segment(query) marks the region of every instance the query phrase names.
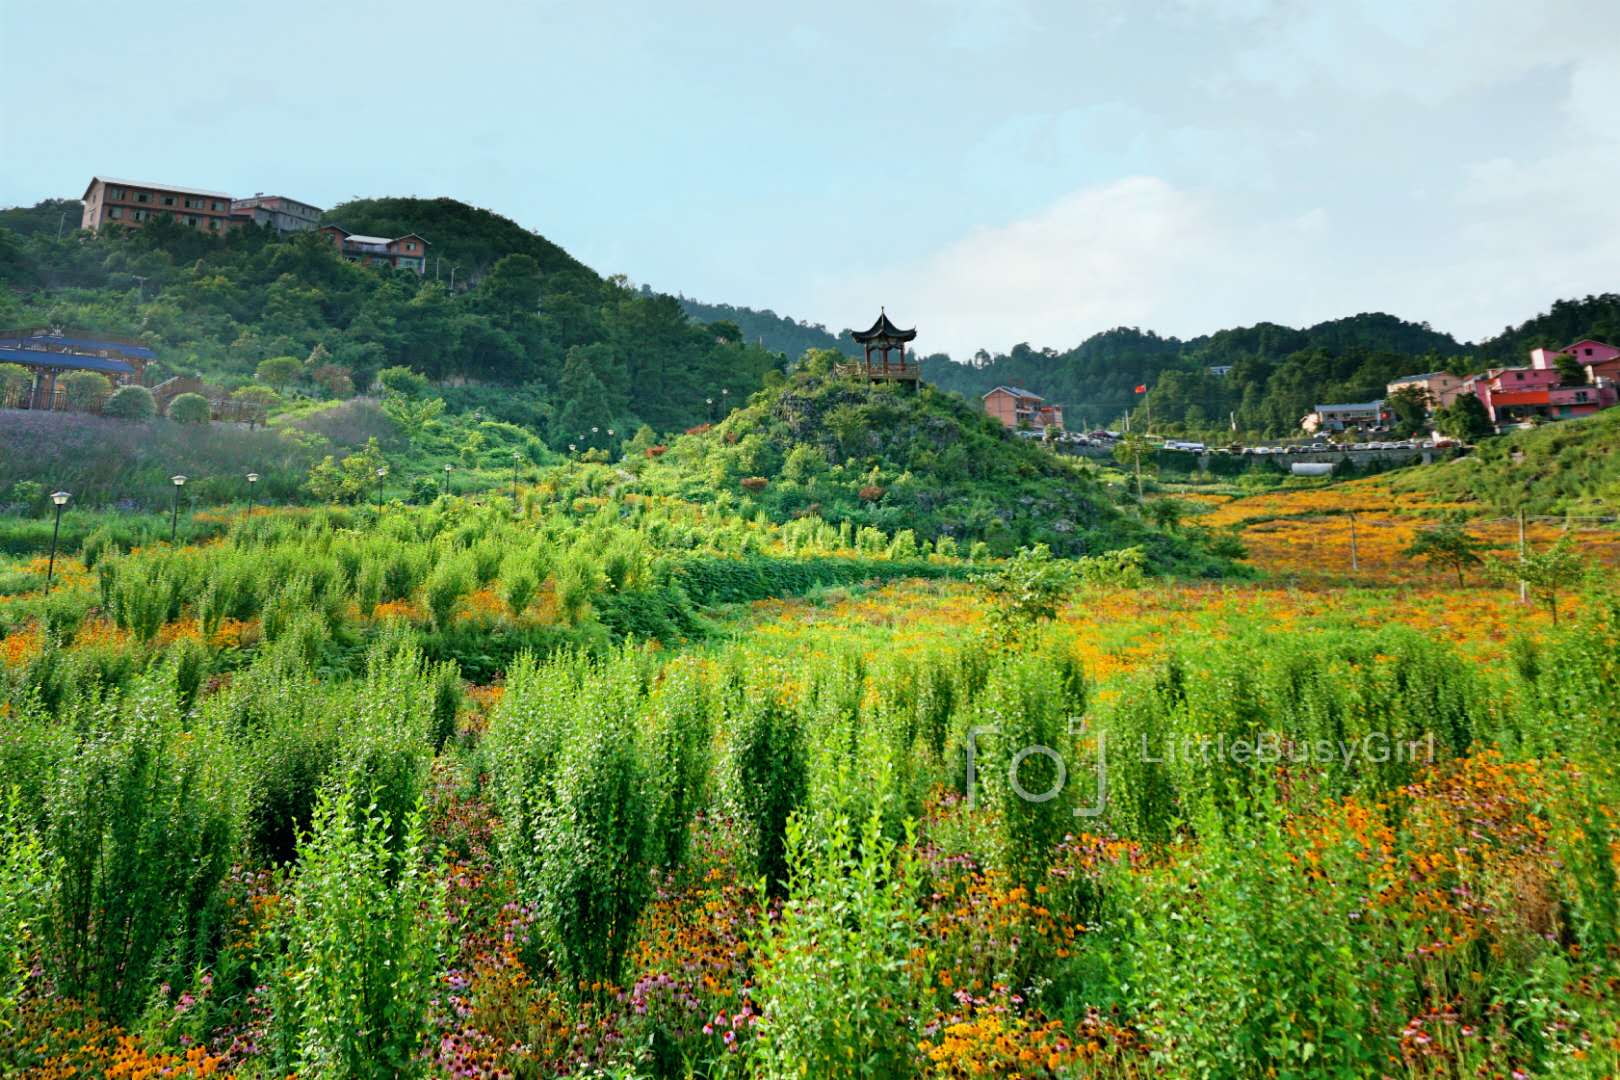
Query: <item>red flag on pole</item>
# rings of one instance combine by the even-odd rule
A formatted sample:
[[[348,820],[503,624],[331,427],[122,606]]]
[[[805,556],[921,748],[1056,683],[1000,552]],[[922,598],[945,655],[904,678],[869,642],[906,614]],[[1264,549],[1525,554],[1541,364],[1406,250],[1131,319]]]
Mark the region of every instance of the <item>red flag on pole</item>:
[[[1147,391],[1147,384],[1139,384],[1134,389],[1135,394],[1145,394]]]

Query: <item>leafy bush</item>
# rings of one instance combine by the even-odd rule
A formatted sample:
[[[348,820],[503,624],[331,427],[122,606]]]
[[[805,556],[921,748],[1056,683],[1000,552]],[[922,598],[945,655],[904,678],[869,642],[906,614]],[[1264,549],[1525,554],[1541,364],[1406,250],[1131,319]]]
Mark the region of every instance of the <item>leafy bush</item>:
[[[774,894],[787,886],[786,833],[788,820],[805,795],[807,775],[806,758],[800,721],[792,709],[779,700],[775,687],[757,675],[748,679],[735,672],[724,691],[726,740],[722,765],[722,789],[727,805],[736,821],[745,855],[750,861],[752,869]]]
[[[68,407],[78,411],[94,411],[106,400],[112,388],[106,377],[96,372],[84,371],[75,371],[62,376],[58,381],[58,385],[63,388]]]
[[[920,920],[917,871],[908,836],[904,847],[885,837],[878,814],[871,817],[856,837],[847,819],[839,818],[825,837],[810,836],[801,818],[795,818],[787,832],[788,892],[779,919],[762,921],[757,948],[762,958],[756,995],[764,1016],[754,1058],[762,1076],[895,1077],[917,1074],[920,1065],[912,1019],[921,1011],[926,983],[912,954],[913,938]]]
[[[64,765],[47,799],[49,845],[55,856],[47,959],[61,993],[93,998],[108,1017],[125,1020],[144,999],[153,967],[165,961],[181,972],[206,957],[219,912],[217,887],[235,854],[240,802],[229,750],[219,733],[208,728],[185,730],[174,687],[159,675],[140,680],[120,702],[85,701],[78,706],[86,740]]]
[[[168,418],[180,424],[205,425],[211,420],[211,406],[206,398],[197,393],[182,393],[174,398],[169,404],[167,411]]]
[[[444,896],[429,867],[420,811],[416,808],[397,824],[365,792],[346,783],[319,800],[310,831],[299,842],[298,867],[290,883],[288,916],[279,931],[285,954],[270,986],[273,1019],[272,1058],[282,1072],[295,1068],[307,1075],[365,1078],[419,1077],[428,1071],[423,1053],[430,1029],[429,1005],[436,989],[444,921]]]

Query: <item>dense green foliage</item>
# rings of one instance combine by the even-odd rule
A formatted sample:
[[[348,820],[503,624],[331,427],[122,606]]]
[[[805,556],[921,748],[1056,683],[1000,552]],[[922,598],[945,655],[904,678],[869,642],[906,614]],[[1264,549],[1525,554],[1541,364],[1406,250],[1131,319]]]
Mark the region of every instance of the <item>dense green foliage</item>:
[[[347,204],[330,213],[352,230],[423,234],[459,271],[453,293],[444,278],[349,264],[318,234],[280,238],[248,228],[218,240],[163,221],[130,233],[111,226],[97,235],[34,230],[24,237],[3,231],[11,289],[0,294],[0,326],[53,323],[142,338],[161,358],[152,375],[201,372],[231,389],[248,381],[266,360],[290,358],[303,363],[308,379],[294,387],[303,394],[338,397],[369,386],[378,369],[403,364],[434,379],[506,387],[505,392],[467,395],[466,407],[535,427],[548,427],[558,446],[593,426],[628,431],[643,421],[663,430],[684,428],[707,417],[706,399],[725,389],[740,395],[758,387],[765,373],[783,365],[783,357],[691,321],[672,297],[640,294],[621,279],[602,280],[549,242],[501,217],[448,200],[379,199]]]
[[[1620,501],[1620,409],[1609,409],[1594,416],[1518,431],[1481,443],[1473,454],[1433,468],[1396,473],[1391,481],[1394,491],[1427,493],[1449,501],[1478,501],[1501,513],[1599,515],[1613,514]]]
[[[844,529],[846,542],[877,555],[888,544],[986,543],[992,554],[1007,555],[1020,546],[1044,542],[1055,552],[1075,555],[1142,543],[1153,569],[1199,571],[1202,562],[1193,545],[1149,529],[1116,509],[1087,467],[1010,437],[1001,426],[959,399],[925,386],[914,395],[894,387],[801,370],[780,386],[763,390],[713,428],[685,435],[639,467],[641,485],[652,492],[705,501],[749,515],[760,510],[778,522],[813,514]],[[883,529],[882,542],[862,530]]]

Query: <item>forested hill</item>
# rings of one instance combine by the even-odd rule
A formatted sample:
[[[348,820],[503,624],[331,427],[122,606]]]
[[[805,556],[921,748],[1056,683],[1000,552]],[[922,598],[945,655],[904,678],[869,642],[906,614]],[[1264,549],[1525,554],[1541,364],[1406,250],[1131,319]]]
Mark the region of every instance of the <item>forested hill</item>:
[[[391,238],[414,232],[428,241],[429,274],[447,281],[451,267],[459,267],[458,280],[476,282],[504,256],[520,254],[532,257],[543,275],[567,277],[574,281],[576,292],[587,293],[602,282],[600,277],[558,245],[491,210],[477,208],[449,198],[374,198],[349,201],[324,212],[322,223],[339,225],[351,232]]]
[[[1458,361],[1469,350],[1449,335],[1383,313],[1367,313],[1297,329],[1272,323],[1223,330],[1187,341],[1133,328],[1118,328],[1095,335],[1064,353],[1020,344],[1004,355],[980,355],[968,364],[934,362],[925,367],[925,377],[940,386],[974,398],[998,384],[1021,385],[1065,406],[1065,421],[1071,428],[1116,423],[1122,414],[1143,404],[1134,387],[1150,386],[1154,421],[1225,427],[1234,412],[1241,429],[1278,432],[1295,430],[1300,417],[1319,401],[1353,401],[1379,397],[1390,379]],[[1230,371],[1219,375],[1209,369],[1228,366]]]
[[[858,354],[849,328],[836,335],[821,324],[796,320],[768,309],[762,311],[728,304],[710,304],[679,295],[676,299],[689,316],[701,323],[728,322],[738,328],[744,341],[756,343],[771,351],[796,359],[809,349],[833,349],[852,355]]]
[[[604,280],[552,243],[500,216],[448,200],[377,199],[347,204],[330,215],[350,230],[389,234],[420,233],[462,268],[453,293],[444,279],[347,263],[324,237],[308,233],[280,239],[254,228],[216,238],[160,220],[137,232],[108,228],[98,235],[56,229],[61,211],[55,201],[0,217],[0,327],[51,323],[145,340],[160,354],[155,377],[197,371],[229,389],[249,383],[262,361],[285,356],[299,361],[303,372],[285,391],[318,396],[343,396],[366,388],[384,366],[403,365],[458,388],[447,401],[535,429],[559,446],[592,426],[632,430],[644,422],[659,431],[678,430],[709,418],[706,400],[726,390],[738,400],[760,387],[766,374],[783,366],[782,356],[739,341],[735,331],[695,324],[672,297],[641,295],[618,280]]]
[[[1480,356],[1498,366],[1521,363],[1527,351],[1537,347],[1562,347],[1584,337],[1592,337],[1612,343],[1620,343],[1620,293],[1603,293],[1576,300],[1556,300],[1549,311],[1538,315],[1517,326],[1508,326],[1498,335],[1481,343],[1478,350]]]

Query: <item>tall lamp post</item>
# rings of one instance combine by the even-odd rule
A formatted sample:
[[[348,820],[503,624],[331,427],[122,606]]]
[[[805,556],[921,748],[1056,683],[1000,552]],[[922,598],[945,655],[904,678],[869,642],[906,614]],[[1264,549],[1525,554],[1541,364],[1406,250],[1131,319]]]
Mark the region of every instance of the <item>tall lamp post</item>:
[[[255,502],[256,484],[260,477],[256,472],[250,472],[246,474],[246,480],[248,484],[249,498],[248,515],[250,518],[255,508]]]
[[[170,477],[174,488],[174,495],[171,516],[171,535],[170,540],[171,546],[175,545],[177,533],[178,504],[181,490],[188,478],[181,473]]]
[[[376,506],[379,517],[382,511],[383,481],[387,474],[388,470],[386,466],[382,466],[377,469],[375,474],[377,479],[376,500]]]
[[[611,460],[613,452],[613,442],[615,433],[613,427],[606,429],[607,442],[605,448]]]
[[[46,595],[50,591],[54,575],[54,562],[56,557],[62,510],[71,497],[70,493],[66,491],[56,491],[51,494],[51,499],[55,507],[55,519],[45,589]]]
[[[712,396],[705,398],[707,409],[709,422],[712,424],[715,418],[714,407],[714,400]]]
[[[447,462],[443,467],[444,481],[443,492],[447,497],[450,492],[450,480],[453,466]]]

